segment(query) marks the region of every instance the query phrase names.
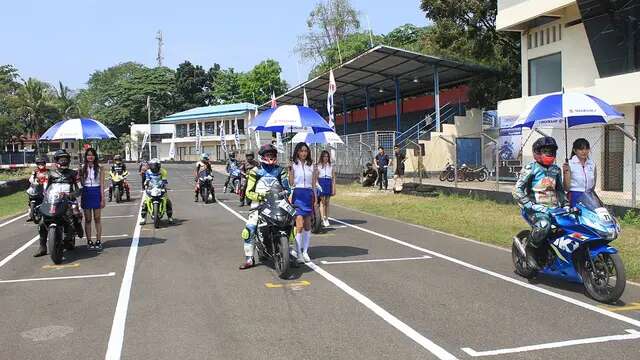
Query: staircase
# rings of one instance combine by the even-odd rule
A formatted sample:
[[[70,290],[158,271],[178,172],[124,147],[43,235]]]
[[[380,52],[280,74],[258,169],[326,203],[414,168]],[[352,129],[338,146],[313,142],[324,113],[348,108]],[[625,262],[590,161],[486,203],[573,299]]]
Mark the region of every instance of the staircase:
[[[431,132],[435,130],[436,122],[436,111],[428,115],[410,128],[396,136],[395,144],[399,146],[402,149],[406,149],[407,147],[414,146],[420,142],[420,140],[430,140]],[[461,109],[460,104],[455,104],[447,103],[440,108],[441,127],[452,121],[456,115],[460,115]]]

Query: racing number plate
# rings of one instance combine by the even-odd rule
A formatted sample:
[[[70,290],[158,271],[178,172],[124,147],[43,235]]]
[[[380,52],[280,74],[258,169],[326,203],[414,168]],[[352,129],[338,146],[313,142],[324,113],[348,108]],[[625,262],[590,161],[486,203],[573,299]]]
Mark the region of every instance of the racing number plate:
[[[279,202],[279,207],[283,209],[289,213],[290,215],[294,215],[295,213],[295,209],[284,199]]]

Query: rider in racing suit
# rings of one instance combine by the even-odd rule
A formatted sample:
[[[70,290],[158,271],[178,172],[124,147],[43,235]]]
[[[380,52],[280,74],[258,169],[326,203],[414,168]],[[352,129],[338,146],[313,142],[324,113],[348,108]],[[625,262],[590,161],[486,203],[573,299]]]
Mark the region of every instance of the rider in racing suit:
[[[246,223],[241,235],[243,241],[245,257],[243,263],[238,267],[242,270],[252,267],[254,264],[253,254],[254,250],[254,234],[257,228],[258,217],[259,215],[257,208],[260,202],[264,197],[265,193],[264,190],[257,188],[258,181],[264,177],[270,177],[278,179],[283,189],[290,192],[287,169],[277,164],[277,149],[272,144],[266,144],[260,147],[259,154],[262,166],[252,168],[248,175],[246,193],[246,197],[252,201],[251,210]]]
[[[54,160],[57,165],[57,169],[50,171],[46,183],[45,188],[52,184],[69,184],[72,191],[70,195],[71,199],[75,199],[80,195],[82,188],[82,184],[78,172],[69,168],[70,160],[70,155],[64,150],[57,150],[54,156]],[[77,204],[74,203],[70,208],[68,215],[70,225],[74,226],[77,235],[81,238],[85,235],[81,223],[81,214]],[[47,254],[47,234],[48,230],[43,218],[39,225],[39,248],[33,256],[38,257],[43,256]],[[71,248],[70,239],[64,239],[64,245],[67,249]]]
[[[167,175],[166,169],[161,168],[160,160],[156,158],[150,160],[149,165],[149,169],[145,173],[145,180],[143,184],[143,189],[146,189],[148,182],[154,180],[161,180],[165,186],[168,184]],[[166,212],[168,219],[169,223],[173,223],[172,213],[172,205],[171,201],[168,196],[168,193],[164,193],[167,199],[166,208]],[[141,209],[141,218],[140,225],[146,225],[147,206],[143,205]]]
[[[199,202],[199,175],[200,171],[206,170],[213,178],[213,174],[210,161],[209,160],[209,156],[206,152],[201,155],[201,160],[197,162],[194,174],[195,182],[195,190],[194,188],[195,196],[195,202]]]
[[[239,168],[239,164],[237,159],[235,157],[235,152],[231,152],[230,154],[229,152],[229,159],[227,160],[226,167],[227,177],[224,186],[224,192],[226,193],[228,189],[228,185],[231,180],[231,175],[232,169],[237,168]]]
[[[50,173],[46,166],[46,161],[42,158],[38,157],[35,161],[36,165],[36,169],[32,173],[29,179],[29,183],[35,186],[40,185],[40,191],[43,191],[44,186],[45,187],[48,180],[49,173]],[[27,222],[34,221],[33,215],[26,220]]]
[[[545,242],[551,229],[550,211],[554,208],[568,206],[568,202],[564,191],[560,168],[554,164],[558,146],[552,137],[544,137],[537,140],[532,147],[535,161],[525,166],[521,172],[513,192],[513,196],[524,211],[530,222],[532,229],[526,243],[527,264],[534,269],[539,269],[536,259],[536,249],[545,249]]]
[[[114,155],[114,162],[110,170],[110,176],[112,180],[116,174],[124,178],[128,177],[128,172],[124,163],[122,159],[121,155]],[[126,194],[127,200],[131,199],[130,198],[130,189],[128,183],[125,178],[124,183],[124,187]],[[109,194],[108,201],[110,202],[112,201],[113,183],[112,181],[109,187]]]

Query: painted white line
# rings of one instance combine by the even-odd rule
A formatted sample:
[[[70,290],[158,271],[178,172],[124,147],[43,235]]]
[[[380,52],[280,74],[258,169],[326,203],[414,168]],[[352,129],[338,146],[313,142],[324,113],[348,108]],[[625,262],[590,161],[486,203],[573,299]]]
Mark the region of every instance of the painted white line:
[[[613,341],[631,340],[640,338],[640,332],[632,329],[627,329],[628,334],[598,337],[573,340],[526,346],[521,347],[495,350],[485,351],[476,351],[470,348],[461,348],[464,352],[473,357],[491,356],[509,354],[532,351],[565,347],[578,345],[598,343]]]
[[[19,254],[30,246],[39,239],[39,236],[36,236],[30,240],[12,253],[1,261],[0,262],[0,267],[4,266],[8,262]]]
[[[104,219],[119,218],[130,218],[135,216],[137,215],[123,215],[107,216],[103,216],[100,218]]]
[[[133,278],[141,228],[139,223],[143,202],[141,201],[139,206],[139,210],[131,245],[121,286],[116,307],[110,335],[105,360],[119,360],[121,356],[129,301]]]
[[[1,228],[18,220],[27,216],[28,216],[28,212],[24,214],[16,217],[4,223],[0,224],[0,228]]]
[[[615,313],[561,294],[515,279],[505,275],[494,272],[449,256],[414,245],[374,231],[370,230],[332,218],[331,220],[396,243],[428,254],[438,258],[444,259],[462,266],[503,280],[555,298],[614,319],[627,323],[640,328],[640,320],[638,320]]]
[[[379,259],[360,260],[342,261],[326,261],[322,260],[321,263],[325,265],[330,264],[343,264],[360,263],[383,262],[403,261],[412,260],[419,260],[430,259],[432,256],[424,255],[426,256],[416,257],[401,258]]]
[[[334,276],[312,262],[307,262],[306,265],[362,304],[372,311],[388,323],[407,336],[440,359],[445,360],[458,360],[455,356],[430,340],[426,338],[409,326],[388,312],[365,296]],[[222,202],[217,202],[223,207],[240,219],[246,222],[245,218]]]
[[[133,203],[119,203],[121,204],[115,203],[117,204],[108,204],[104,207],[106,208],[113,207],[123,207],[127,206],[128,207],[132,207],[136,205]]]
[[[91,278],[110,277],[115,276],[116,272],[112,272],[105,274],[89,275],[69,276],[59,277],[37,278],[26,279],[8,280],[0,280],[0,283],[14,283],[27,282],[40,281],[59,280],[78,279]]]

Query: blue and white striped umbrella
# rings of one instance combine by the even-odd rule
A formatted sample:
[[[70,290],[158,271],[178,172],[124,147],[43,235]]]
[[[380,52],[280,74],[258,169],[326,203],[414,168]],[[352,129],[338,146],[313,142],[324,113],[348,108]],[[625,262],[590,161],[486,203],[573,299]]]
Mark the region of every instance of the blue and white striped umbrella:
[[[594,96],[580,93],[558,93],[546,96],[540,100],[533,106],[519,117],[513,125],[514,128],[523,127],[531,128],[554,127],[569,127],[597,123],[606,123],[613,119],[625,117],[624,115],[616,110],[604,101]]]
[[[307,107],[296,105],[283,105],[278,107],[267,110],[258,115],[254,120],[250,128],[259,131],[267,131],[283,133],[286,132],[302,132],[304,128],[311,129],[314,133],[318,133],[328,131],[333,131],[325,119],[314,110]]]
[[[40,140],[96,140],[116,138],[116,136],[103,124],[97,120],[86,118],[79,119],[72,119],[60,121],[47,130],[40,138]]]
[[[327,131],[319,133],[305,132],[299,132],[292,138],[291,143],[296,144],[302,142],[309,144],[335,144],[337,143],[342,144],[344,143],[338,134],[332,131]]]

